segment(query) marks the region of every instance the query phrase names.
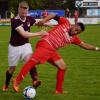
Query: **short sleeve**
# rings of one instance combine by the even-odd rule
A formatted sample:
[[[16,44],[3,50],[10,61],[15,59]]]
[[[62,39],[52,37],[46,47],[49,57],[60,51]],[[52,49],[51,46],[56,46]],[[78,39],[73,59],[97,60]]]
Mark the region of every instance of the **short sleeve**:
[[[35,18],[30,16],[29,18],[30,22],[30,25],[33,26],[34,25],[36,21]]]
[[[14,30],[15,29],[21,25],[21,23],[19,23],[18,19],[13,19],[15,18],[11,19],[11,26]]]
[[[78,36],[73,36],[73,44],[78,45],[82,42]]]

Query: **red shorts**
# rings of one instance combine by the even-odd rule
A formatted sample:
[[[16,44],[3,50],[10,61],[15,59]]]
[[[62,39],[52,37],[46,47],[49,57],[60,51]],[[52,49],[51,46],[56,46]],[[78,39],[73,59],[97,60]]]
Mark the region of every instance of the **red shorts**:
[[[42,40],[38,42],[36,46],[36,48],[32,56],[32,60],[33,59],[37,62],[41,64],[45,63],[46,61],[51,62],[57,61],[57,60],[61,59],[60,55],[48,44],[45,40]]]

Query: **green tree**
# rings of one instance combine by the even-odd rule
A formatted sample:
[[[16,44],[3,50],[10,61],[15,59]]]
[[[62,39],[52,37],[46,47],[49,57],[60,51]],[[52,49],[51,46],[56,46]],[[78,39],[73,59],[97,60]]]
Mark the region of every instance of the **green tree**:
[[[42,10],[47,9],[61,9],[65,10],[67,7],[71,10],[75,9],[74,8],[75,2],[75,0],[25,0],[26,1],[27,1],[30,7],[30,9],[44,9]],[[16,13],[18,7],[18,3],[24,0],[8,0],[10,1],[8,3],[9,7],[9,11],[14,11],[12,12]]]
[[[19,2],[24,1],[28,2],[29,5],[32,10],[33,6],[35,0],[9,0],[8,4],[9,8],[9,11],[14,13],[15,15],[17,13],[18,7]]]

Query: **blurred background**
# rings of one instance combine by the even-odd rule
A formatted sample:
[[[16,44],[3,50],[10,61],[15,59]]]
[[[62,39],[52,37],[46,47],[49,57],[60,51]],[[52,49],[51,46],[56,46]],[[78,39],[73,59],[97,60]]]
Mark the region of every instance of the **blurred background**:
[[[34,17],[38,19],[43,18],[45,12],[49,14],[52,13],[59,14],[57,15],[68,17],[66,18],[70,18],[71,23],[75,24],[74,23],[75,11],[77,8],[79,21],[83,22],[85,24],[99,24],[100,22],[100,18],[99,20],[100,14],[100,0],[24,0],[26,1],[29,3],[30,8],[29,15]],[[4,23],[5,22],[9,22],[9,19],[14,17],[15,15],[16,17],[17,11],[18,3],[23,0],[0,0],[0,24]]]

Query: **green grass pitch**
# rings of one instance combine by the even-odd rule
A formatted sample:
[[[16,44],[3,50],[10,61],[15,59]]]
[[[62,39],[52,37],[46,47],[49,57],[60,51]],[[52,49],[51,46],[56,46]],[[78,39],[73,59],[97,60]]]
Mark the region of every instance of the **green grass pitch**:
[[[42,84],[37,90],[36,98],[33,99],[36,100],[79,100],[100,100],[100,52],[90,51],[84,50],[74,45],[72,45],[65,48],[60,49],[59,52],[66,63],[68,67],[68,71],[66,74],[64,84],[64,89],[68,91],[68,94],[57,95],[53,94],[53,92],[55,89],[56,77],[56,73],[57,69],[53,66],[47,63],[43,65],[39,65],[38,67],[38,71],[40,80],[42,80]],[[4,92],[2,91],[2,87],[5,77],[5,73],[8,67],[7,55],[8,49],[8,44],[10,36],[10,27],[8,26],[0,26],[0,100],[25,100],[22,93],[23,89],[27,86],[31,85],[31,79],[29,75],[25,78],[20,87],[20,93],[15,93],[12,88],[12,84],[10,84],[9,90],[8,92]],[[86,42],[100,47],[100,25],[89,25],[87,27],[86,25],[86,30],[81,35],[80,33],[80,38]],[[15,77],[21,68],[23,64],[22,60],[17,67],[13,77]],[[32,38],[34,39],[30,39],[33,49],[38,39],[39,38]],[[31,31],[37,31],[41,30],[41,28],[34,27]]]

